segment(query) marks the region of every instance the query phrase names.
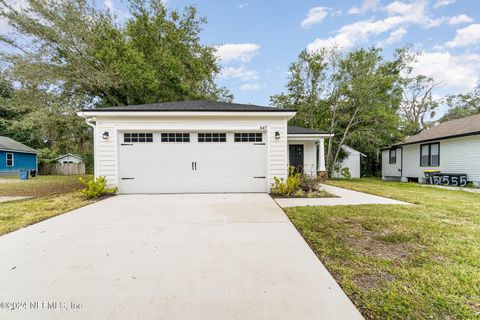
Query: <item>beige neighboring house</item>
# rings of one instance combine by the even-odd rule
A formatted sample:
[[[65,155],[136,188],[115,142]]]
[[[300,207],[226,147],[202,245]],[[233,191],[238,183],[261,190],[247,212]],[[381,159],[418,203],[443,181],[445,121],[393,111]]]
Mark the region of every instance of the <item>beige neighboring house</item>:
[[[436,125],[387,148],[382,149],[382,179],[387,180],[422,182],[427,182],[424,171],[437,171],[447,180],[456,176],[455,180],[461,175],[466,176],[466,180],[480,186],[480,114],[445,122]],[[454,180],[454,185],[459,182]],[[439,180],[439,184],[445,184]]]

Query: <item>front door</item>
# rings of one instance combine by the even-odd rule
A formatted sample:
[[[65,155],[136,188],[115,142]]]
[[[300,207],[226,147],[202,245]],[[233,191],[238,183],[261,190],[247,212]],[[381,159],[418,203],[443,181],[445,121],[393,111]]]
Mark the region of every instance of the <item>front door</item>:
[[[289,158],[290,166],[294,166],[297,173],[298,172],[303,172],[304,162],[304,145],[289,145]]]

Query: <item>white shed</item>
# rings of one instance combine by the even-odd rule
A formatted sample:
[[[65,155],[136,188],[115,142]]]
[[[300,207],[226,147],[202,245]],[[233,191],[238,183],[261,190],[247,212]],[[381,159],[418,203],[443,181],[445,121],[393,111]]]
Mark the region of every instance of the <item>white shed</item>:
[[[65,164],[75,163],[79,163],[83,162],[82,158],[80,156],[69,153],[64,155],[63,155],[56,158],[55,159],[58,163]]]
[[[361,178],[362,174],[362,157],[367,157],[362,153],[346,145],[342,145],[342,149],[346,152],[347,156],[341,161],[337,165],[337,170],[333,173],[333,177],[338,178],[344,178],[341,172],[343,168],[348,168],[351,178]]]

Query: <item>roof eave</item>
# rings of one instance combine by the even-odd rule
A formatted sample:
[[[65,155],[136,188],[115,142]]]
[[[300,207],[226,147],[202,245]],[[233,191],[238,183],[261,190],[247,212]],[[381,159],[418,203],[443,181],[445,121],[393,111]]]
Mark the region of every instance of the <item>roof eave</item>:
[[[77,112],[77,115],[88,118],[89,117],[107,116],[110,117],[131,117],[154,116],[161,117],[165,116],[169,117],[180,116],[251,116],[257,116],[280,117],[285,117],[292,118],[297,112],[288,110],[277,111],[177,111],[146,111],[142,110],[132,111],[94,111],[90,110],[88,111],[83,111]]]
[[[400,143],[392,145],[388,147],[381,148],[380,150],[382,151],[390,149],[397,147],[400,147],[408,145],[425,143],[430,142],[445,140],[450,139],[465,137],[467,136],[480,135],[480,131],[476,131],[474,132],[466,133],[435,138],[427,139],[411,142]]]

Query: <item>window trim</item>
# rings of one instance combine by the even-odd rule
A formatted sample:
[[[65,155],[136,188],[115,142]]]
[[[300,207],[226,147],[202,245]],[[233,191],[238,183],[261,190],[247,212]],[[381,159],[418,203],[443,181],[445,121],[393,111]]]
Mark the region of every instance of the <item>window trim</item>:
[[[6,167],[13,167],[15,166],[14,161],[14,153],[9,152],[7,153],[6,154]],[[9,161],[8,157],[10,154],[11,156],[11,160],[10,158],[11,163],[9,166],[8,161]]]
[[[396,164],[397,162],[397,152],[398,148],[392,148],[394,149],[389,149],[389,164]],[[396,156],[392,157],[392,151],[396,152],[395,153],[395,155]]]
[[[436,167],[440,166],[440,142],[433,142],[435,143],[430,143],[420,144],[420,167]],[[432,163],[432,145],[438,145],[438,163],[434,165]],[[428,146],[428,163],[425,165],[422,164],[422,160],[423,154],[422,152],[423,146]]]
[[[263,132],[238,132],[234,133],[234,142],[237,143],[246,143],[244,142],[251,143],[262,143],[263,141]]]
[[[221,132],[199,132],[197,135],[197,142],[200,143],[223,143],[227,142],[227,133]],[[215,138],[214,135],[219,135]],[[219,139],[217,141],[213,140],[215,139]]]
[[[191,134],[187,132],[162,132],[160,135],[160,142],[163,143],[190,143],[191,141]],[[173,140],[175,141],[170,141],[171,137],[171,135],[173,135]]]
[[[126,143],[150,143],[154,142],[153,136],[154,138],[154,136],[153,132],[123,132],[123,142]],[[145,141],[140,141],[141,138],[145,139],[143,140]],[[144,137],[140,137],[139,135],[144,135]],[[135,137],[131,135],[136,135],[136,137]],[[134,142],[133,139],[137,139]]]

